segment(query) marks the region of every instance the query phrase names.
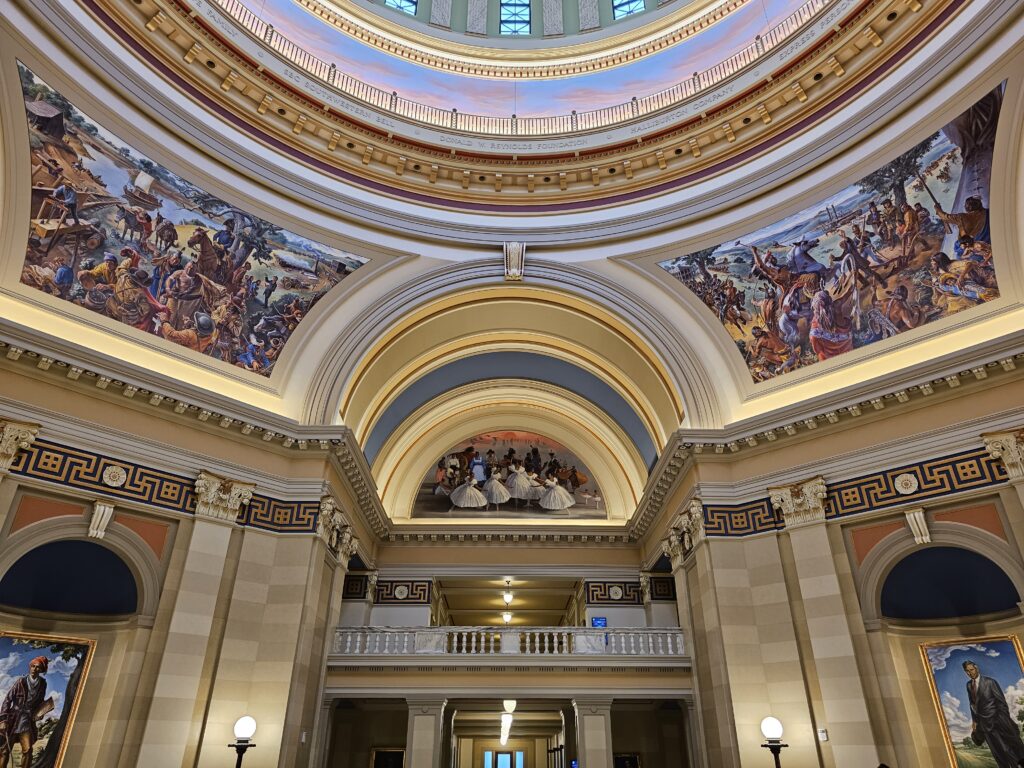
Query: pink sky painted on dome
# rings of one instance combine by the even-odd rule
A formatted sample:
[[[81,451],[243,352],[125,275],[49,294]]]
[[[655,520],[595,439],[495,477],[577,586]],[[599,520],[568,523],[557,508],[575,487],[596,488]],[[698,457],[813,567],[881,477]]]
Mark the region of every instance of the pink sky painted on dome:
[[[397,91],[401,97],[447,110],[454,108],[464,113],[527,117],[566,114],[575,109],[582,112],[615,105],[663,90],[729,57],[796,10],[804,0],[754,0],[709,29],[666,50],[626,65],[594,73],[552,80],[495,80],[430,69],[384,52],[348,36],[303,9],[291,0],[266,0],[262,5],[249,8],[275,29],[325,61],[336,63],[340,71],[386,91]]]

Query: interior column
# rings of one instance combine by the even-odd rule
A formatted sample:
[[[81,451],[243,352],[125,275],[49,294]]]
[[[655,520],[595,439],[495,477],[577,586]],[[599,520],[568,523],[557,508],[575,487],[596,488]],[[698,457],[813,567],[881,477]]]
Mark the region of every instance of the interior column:
[[[190,749],[194,749],[196,715],[204,710],[200,699],[207,656],[215,642],[212,638],[216,605],[224,574],[229,542],[239,509],[251,496],[254,487],[201,473],[196,483],[197,506],[178,589],[174,597],[169,628],[142,737],[137,764],[141,768],[181,768]]]
[[[327,627],[330,621],[338,562],[335,551],[347,529],[333,504],[321,504],[318,535],[278,534],[252,529],[245,529],[227,615],[224,638],[215,669],[198,763],[199,768],[219,768],[223,763],[235,720],[244,713],[253,716],[257,721],[256,747],[244,762],[251,768],[309,764],[313,742],[313,725],[320,708],[319,686],[323,677]],[[352,554],[353,542],[347,535],[343,560]]]
[[[440,768],[443,719],[447,699],[432,697],[407,697],[409,713],[406,747],[406,768]]]
[[[611,712],[612,698],[584,698],[578,697],[573,700],[576,717],[579,768],[613,768],[613,755],[611,721]]]
[[[828,740],[822,747],[831,750],[837,766],[854,765],[878,765],[879,757],[871,724],[864,686],[860,676],[854,644],[826,525],[825,510],[826,487],[823,479],[819,477],[793,486],[769,489],[772,502],[782,513],[790,538],[824,718],[818,725],[828,729]]]

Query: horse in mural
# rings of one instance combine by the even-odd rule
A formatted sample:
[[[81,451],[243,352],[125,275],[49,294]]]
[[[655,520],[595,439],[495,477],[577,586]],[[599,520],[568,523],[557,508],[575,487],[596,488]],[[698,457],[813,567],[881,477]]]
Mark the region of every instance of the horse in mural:
[[[196,264],[196,272],[209,278],[216,280],[218,276],[218,271],[221,265],[221,258],[205,227],[200,226],[195,229],[186,244],[197,251]]]
[[[124,240],[129,241],[133,240],[140,241],[145,229],[139,214],[133,209],[123,205],[116,205],[117,211],[115,215],[115,230],[117,229],[117,225],[121,225],[120,237]]]
[[[178,243],[178,234],[175,224],[169,219],[163,218],[158,212],[154,236],[156,244],[159,250],[164,251]]]

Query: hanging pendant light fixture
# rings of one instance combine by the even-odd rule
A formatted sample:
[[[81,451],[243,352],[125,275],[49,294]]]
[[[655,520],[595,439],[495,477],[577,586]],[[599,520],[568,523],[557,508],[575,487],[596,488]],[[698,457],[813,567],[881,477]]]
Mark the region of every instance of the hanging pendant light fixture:
[[[514,598],[514,594],[510,588],[510,580],[506,579],[506,587],[502,595],[503,602],[506,606],[510,605]]]

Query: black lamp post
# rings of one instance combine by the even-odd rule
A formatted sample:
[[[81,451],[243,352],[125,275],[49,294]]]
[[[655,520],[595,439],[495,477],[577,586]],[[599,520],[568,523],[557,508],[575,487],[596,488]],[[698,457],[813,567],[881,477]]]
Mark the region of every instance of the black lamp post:
[[[235,750],[237,755],[236,768],[241,768],[244,755],[247,750],[256,746],[252,741],[256,728],[256,723],[255,719],[247,715],[238,719],[234,726],[235,743],[227,745],[230,748]]]
[[[782,742],[783,727],[781,723],[777,718],[769,716],[763,719],[760,727],[766,742],[760,746],[769,750],[773,756],[775,768],[781,768],[780,754],[782,749],[789,746]]]

